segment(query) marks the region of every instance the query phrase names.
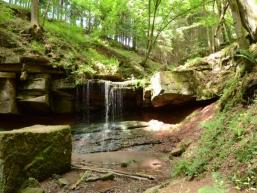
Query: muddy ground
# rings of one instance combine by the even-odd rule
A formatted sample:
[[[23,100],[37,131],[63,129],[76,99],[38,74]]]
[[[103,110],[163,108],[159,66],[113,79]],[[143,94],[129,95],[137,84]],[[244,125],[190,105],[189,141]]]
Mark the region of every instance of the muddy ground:
[[[216,105],[213,104],[208,106],[199,108],[187,117],[179,124],[166,124],[157,121],[143,122],[133,121],[117,123],[114,125],[94,125],[89,128],[88,126],[79,125],[73,128],[73,143],[72,170],[62,175],[55,175],[51,178],[41,183],[41,184],[46,193],[142,193],[149,188],[163,183],[170,182],[170,178],[172,170],[172,165],[177,156],[182,154],[179,149],[181,144],[185,144],[189,148],[195,144],[201,135],[201,128],[200,123],[212,117],[216,110]],[[194,192],[203,185],[211,183],[211,181],[207,176],[203,181],[195,182],[191,184],[188,182],[187,187],[184,179],[174,181],[160,190],[163,193],[175,192],[177,193]],[[121,174],[126,175],[116,175],[116,173]]]

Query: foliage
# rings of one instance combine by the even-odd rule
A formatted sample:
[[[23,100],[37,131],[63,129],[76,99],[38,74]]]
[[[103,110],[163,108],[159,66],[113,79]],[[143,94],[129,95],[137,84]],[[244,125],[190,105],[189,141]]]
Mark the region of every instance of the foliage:
[[[238,57],[243,58],[249,62],[253,64],[255,64],[257,62],[257,58],[254,58],[254,55],[248,50],[240,49],[236,52],[235,56]]]
[[[1,3],[1,0],[0,3],[0,24],[6,23],[14,18],[13,17],[11,10],[6,6],[1,5],[4,3]]]
[[[221,110],[228,110],[228,109],[233,107],[238,104],[243,102],[243,95],[239,85],[241,85],[241,83],[239,77],[235,77],[228,81],[228,82],[226,86],[222,96],[221,97],[219,101],[219,103]]]
[[[213,186],[205,186],[199,189],[198,192],[199,193],[225,193],[229,191],[225,188],[225,183],[223,179],[223,178],[220,173],[214,173],[212,174],[213,182],[214,180]]]
[[[225,116],[222,112],[220,114],[210,121],[204,123],[203,127],[205,128],[204,133],[201,138],[200,145],[198,145],[202,148],[199,148],[197,153],[192,159],[188,160],[180,160],[173,169],[173,176],[177,176],[183,174],[185,174],[189,176],[197,176],[207,170],[207,166],[210,160],[222,152],[217,152],[213,150],[216,148],[217,144],[223,145],[225,143],[224,139],[225,138],[220,135],[225,131],[224,125],[225,121]]]
[[[243,77],[237,76],[234,77],[229,80],[226,85],[222,95],[219,101],[220,110],[227,111],[239,104],[244,104],[244,105],[252,103],[256,100],[255,95],[255,93],[250,93],[255,91],[255,89],[250,87],[256,85],[256,81],[255,76],[256,78],[256,72],[247,73],[247,70],[243,75]],[[240,68],[240,76],[242,71]]]
[[[43,44],[37,41],[32,41],[31,44],[31,48],[34,53],[43,55],[44,53],[45,55],[45,49]]]
[[[240,171],[235,172],[231,178],[231,181],[235,184],[236,188],[236,189],[240,190],[243,189],[247,189],[251,191],[249,192],[256,192],[257,188],[256,187],[257,173],[256,169],[247,169],[247,171],[243,172],[238,172]]]
[[[51,33],[51,35],[57,36],[60,38],[61,38],[67,42],[79,45],[87,43],[87,38],[85,34],[83,32],[82,28],[76,26],[70,25],[64,22],[46,22],[45,29]]]
[[[92,38],[108,38],[120,43],[127,47],[132,48],[137,50],[142,49],[146,53],[145,48],[148,48],[147,54],[149,55],[151,51],[157,44],[162,45],[166,48],[174,47],[171,39],[177,28],[199,25],[209,31],[214,30],[213,26],[217,25],[218,21],[220,17],[218,7],[213,1],[195,0],[176,0],[172,1],[156,0],[105,0],[101,1],[91,0],[65,0],[61,1],[55,0],[52,1],[40,0],[41,17],[43,17],[43,21],[48,20],[55,20],[60,22],[51,25],[51,21],[46,24],[46,28],[56,32],[64,38],[68,40],[79,42],[84,42],[82,36],[78,35],[82,32],[87,34]],[[207,41],[201,43],[200,40],[193,43],[192,47],[195,47],[187,54],[195,56],[200,52],[205,54],[207,46]],[[10,1],[8,2],[25,8],[31,8],[30,0],[21,0],[19,1]],[[228,12],[225,18],[225,22],[229,32],[233,32],[231,16]],[[74,29],[75,26],[79,26],[81,31],[77,34],[78,29]],[[66,22],[66,25],[60,24]],[[65,33],[61,31],[66,31]]]
[[[173,169],[174,176],[185,175],[193,177],[198,176],[206,171],[216,171],[232,162],[233,168],[230,168],[230,179],[240,188],[256,188],[256,167],[254,164],[257,153],[257,124],[256,103],[246,109],[234,107],[227,112],[221,112],[212,119],[206,122],[202,125],[204,130],[197,149],[193,152],[189,158],[182,159],[178,161]],[[211,187],[207,187],[201,190],[206,192]]]

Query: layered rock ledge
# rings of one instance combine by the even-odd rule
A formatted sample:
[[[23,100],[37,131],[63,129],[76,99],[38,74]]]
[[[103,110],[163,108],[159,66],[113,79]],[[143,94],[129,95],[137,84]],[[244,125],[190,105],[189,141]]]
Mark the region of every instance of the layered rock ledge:
[[[203,58],[196,58],[187,62],[182,66],[180,66],[171,71],[165,71],[159,72],[154,75],[151,80],[151,90],[152,94],[151,98],[152,104],[156,107],[163,106],[169,104],[184,104],[187,102],[196,100],[197,101],[202,101],[216,98],[222,95],[225,87],[228,82],[239,74],[239,68],[241,70],[242,62],[249,63],[249,61],[245,61],[241,58],[236,57],[236,52],[235,54],[236,47],[233,45],[220,51]]]

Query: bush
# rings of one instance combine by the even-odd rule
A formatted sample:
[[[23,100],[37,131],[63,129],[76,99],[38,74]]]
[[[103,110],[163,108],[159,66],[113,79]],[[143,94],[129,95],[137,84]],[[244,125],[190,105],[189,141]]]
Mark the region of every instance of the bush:
[[[0,24],[7,23],[9,21],[13,19],[13,15],[11,9],[4,5],[5,4],[0,2]]]

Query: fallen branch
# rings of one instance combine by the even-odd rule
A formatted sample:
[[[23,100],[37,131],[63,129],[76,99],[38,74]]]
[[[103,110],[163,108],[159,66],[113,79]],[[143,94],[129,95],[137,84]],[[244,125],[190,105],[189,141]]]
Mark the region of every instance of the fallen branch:
[[[79,185],[80,183],[84,181],[91,176],[91,172],[85,171],[83,175],[76,181],[76,183],[71,186],[71,190],[75,190]]]
[[[138,180],[155,180],[155,177],[150,175],[137,173],[135,174],[127,173],[122,171],[106,169],[104,168],[94,168],[82,166],[78,166],[75,165],[71,166],[75,169],[84,170],[86,170],[99,173],[112,173],[112,174],[117,176],[126,177]]]
[[[113,180],[114,178],[114,174],[112,173],[108,173],[99,177],[94,177],[88,178],[84,181],[89,182],[94,182],[100,180],[104,181],[109,180]]]

